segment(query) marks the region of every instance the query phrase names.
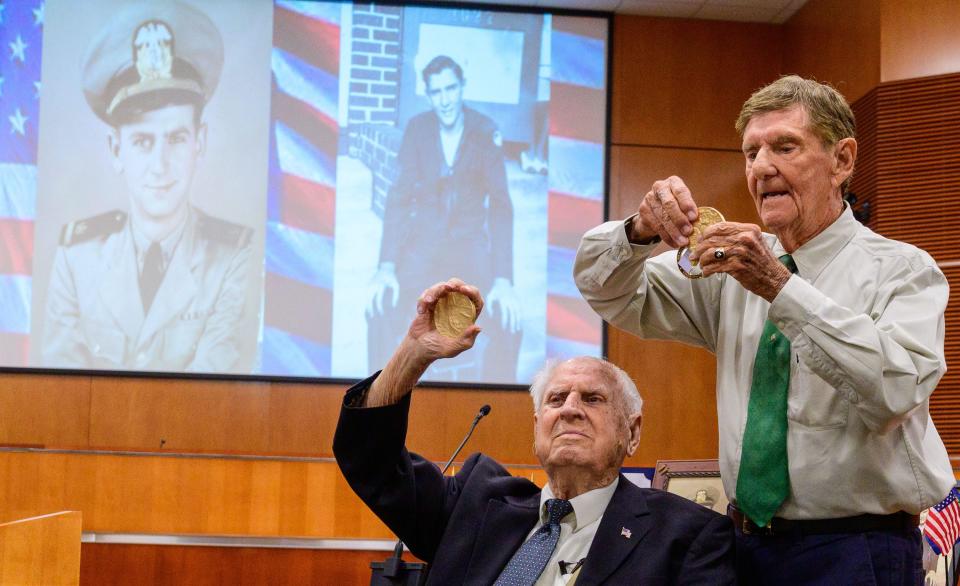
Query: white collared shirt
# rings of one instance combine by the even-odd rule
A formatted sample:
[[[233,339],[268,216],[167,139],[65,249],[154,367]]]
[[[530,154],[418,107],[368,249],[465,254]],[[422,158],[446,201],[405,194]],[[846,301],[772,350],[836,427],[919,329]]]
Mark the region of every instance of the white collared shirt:
[[[162,254],[163,263],[161,268],[164,272],[169,265],[184,232],[189,219],[180,223],[171,233],[166,236],[159,242]],[[147,252],[152,242],[136,225],[132,218],[128,225],[132,234],[138,269],[138,273],[142,273]],[[188,214],[193,212],[188,211]]]
[[[556,547],[544,570],[534,586],[565,586],[574,574],[561,574],[558,561],[567,562],[570,569],[580,560],[586,558],[604,513],[618,485],[619,477],[605,487],[591,490],[569,500],[574,510],[560,521],[561,533]],[[527,536],[527,540],[540,528],[548,518],[546,501],[555,498],[549,484],[541,491],[540,508],[540,519]]]
[[[848,206],[834,223],[791,254],[798,268],[771,304],[747,290],[726,273],[689,281],[677,268],[675,250],[650,259],[655,245],[635,245],[628,242],[623,221],[607,222],[584,235],[575,264],[575,278],[583,296],[606,321],[643,338],[678,340],[716,353],[721,475],[726,493],[736,504],[736,487],[756,349],[767,317],[791,340],[791,369],[787,411],[790,494],[776,514],[787,519],[820,519],[852,516],[864,513],[887,514],[902,510],[914,515],[945,498],[954,481],[948,456],[929,414],[928,400],[946,368],[944,353],[944,313],[949,291],[945,277],[928,254],[914,246],[882,237],[856,222]],[[776,256],[785,252],[775,235],[764,234],[765,241]]]

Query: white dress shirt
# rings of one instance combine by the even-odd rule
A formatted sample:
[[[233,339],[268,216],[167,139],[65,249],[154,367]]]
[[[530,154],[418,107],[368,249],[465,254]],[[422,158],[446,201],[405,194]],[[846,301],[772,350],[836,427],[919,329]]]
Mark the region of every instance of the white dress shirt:
[[[553,554],[534,586],[564,586],[574,577],[573,573],[561,574],[559,561],[567,562],[569,571],[582,559],[586,558],[602,517],[619,483],[618,477],[608,486],[592,490],[569,500],[574,510],[560,521],[561,533]],[[548,518],[547,510],[545,505],[547,500],[556,498],[548,484],[541,492],[540,507],[540,520],[528,534],[527,539],[540,529]]]
[[[841,518],[866,513],[887,514],[902,510],[915,514],[943,499],[955,481],[947,453],[929,415],[929,398],[944,372],[944,311],[948,298],[948,283],[930,255],[911,245],[881,237],[856,221],[848,207],[832,225],[791,254],[799,269],[771,303],[745,289],[729,275],[719,274],[698,280],[689,280],[678,271],[675,250],[649,259],[655,245],[630,244],[622,221],[605,223],[585,234],[576,258],[575,279],[585,299],[609,323],[644,338],[676,340],[706,348],[717,355],[716,387],[720,438],[720,465],[725,492],[734,503],[755,355],[763,325],[768,316],[790,340],[792,355],[787,413],[788,427],[787,445],[791,490],[776,516],[792,519]],[[786,252],[775,236],[764,233],[766,243],[778,257]]]

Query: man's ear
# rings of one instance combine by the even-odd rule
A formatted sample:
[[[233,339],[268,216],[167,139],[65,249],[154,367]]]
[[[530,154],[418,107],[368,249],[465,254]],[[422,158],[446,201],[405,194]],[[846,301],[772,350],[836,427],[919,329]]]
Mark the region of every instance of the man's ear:
[[[122,163],[119,158],[120,140],[120,132],[115,128],[111,128],[106,135],[108,150],[111,153],[113,169],[120,175],[123,171]]]
[[[538,413],[536,411],[534,414],[534,425],[533,442],[532,447],[534,455],[536,456],[537,438],[537,427],[539,423]]]
[[[636,451],[640,442],[640,435],[642,419],[642,414],[636,414],[628,419],[628,428],[630,432],[630,438],[627,447],[627,456],[632,456]]]
[[[207,141],[207,126],[205,122],[201,122],[197,130],[197,137],[196,146],[197,154],[200,158],[205,154]]]
[[[853,172],[856,158],[858,145],[855,139],[851,137],[842,139],[834,146],[835,152],[834,166],[833,173],[835,186],[839,187]]]

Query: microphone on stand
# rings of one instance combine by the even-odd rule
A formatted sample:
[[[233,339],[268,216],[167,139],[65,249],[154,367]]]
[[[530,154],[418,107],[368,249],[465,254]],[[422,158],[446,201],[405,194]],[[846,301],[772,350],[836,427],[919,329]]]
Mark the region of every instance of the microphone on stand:
[[[372,573],[370,586],[390,586],[395,585],[418,586],[426,582],[426,563],[405,562],[402,560],[403,546],[402,540],[398,540],[392,556],[383,562],[371,562]],[[442,468],[440,475],[444,475],[467,442],[476,428],[481,419],[490,413],[492,407],[488,404],[484,404],[480,409],[474,419],[467,433],[450,458]]]
[[[475,417],[469,430],[450,458],[441,470],[441,474],[444,475],[454,460],[471,436],[481,419],[490,413],[491,409],[490,404],[484,404]]]

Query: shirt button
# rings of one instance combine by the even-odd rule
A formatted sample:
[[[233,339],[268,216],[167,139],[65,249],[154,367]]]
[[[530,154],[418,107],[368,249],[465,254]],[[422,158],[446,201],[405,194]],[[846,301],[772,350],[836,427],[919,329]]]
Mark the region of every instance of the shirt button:
[[[95,344],[93,348],[93,352],[96,354],[99,354],[101,349],[101,348],[100,344]]]
[[[773,342],[775,341],[777,337],[776,334],[772,334],[770,337],[770,341]]]
[[[137,362],[142,365],[146,363],[147,359],[146,354],[142,352],[137,355]]]

